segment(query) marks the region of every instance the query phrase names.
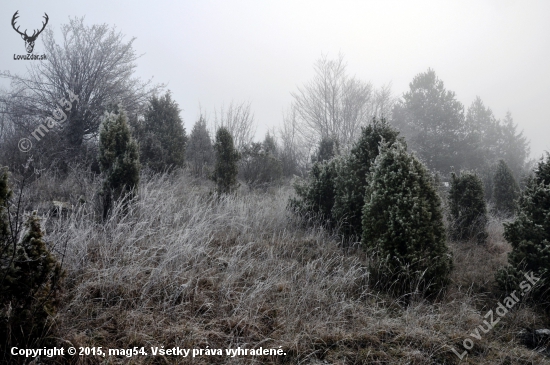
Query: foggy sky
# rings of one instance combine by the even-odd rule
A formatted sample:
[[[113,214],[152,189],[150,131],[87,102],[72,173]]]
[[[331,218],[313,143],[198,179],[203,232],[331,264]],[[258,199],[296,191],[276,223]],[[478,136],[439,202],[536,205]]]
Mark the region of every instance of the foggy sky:
[[[290,94],[313,77],[313,63],[323,54],[335,59],[342,52],[348,65],[348,73],[379,86],[391,82],[393,94],[401,96],[414,76],[431,68],[467,109],[477,95],[491,108],[497,118],[503,118],[508,110],[531,142],[531,156],[539,158],[544,150],[550,149],[550,1],[265,1],[127,1],[95,1],[84,4],[69,0],[24,1],[3,0],[0,6],[0,69],[22,74],[28,61],[13,61],[13,54],[25,54],[24,43],[9,23],[14,12],[19,9],[21,30],[40,27],[44,11],[49,15],[49,27],[60,37],[60,25],[68,22],[69,17],[85,17],[85,24],[106,23],[117,27],[128,39],[135,37],[134,48],[138,54],[144,54],[138,61],[137,75],[145,80],[154,77],[154,83],[166,83],[180,107],[188,134],[199,115],[199,104],[213,119],[213,109],[232,102],[250,101],[258,126],[256,138],[261,140],[267,130],[281,123],[283,111],[289,108],[292,99]],[[39,55],[43,49],[40,36],[33,52]]]

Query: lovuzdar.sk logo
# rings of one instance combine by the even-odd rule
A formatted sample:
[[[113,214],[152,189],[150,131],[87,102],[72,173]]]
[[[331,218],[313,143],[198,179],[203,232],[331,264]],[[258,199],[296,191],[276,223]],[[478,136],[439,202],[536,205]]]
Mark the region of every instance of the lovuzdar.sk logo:
[[[42,22],[42,27],[40,30],[36,29],[34,30],[32,35],[28,35],[26,29],[23,33],[19,30],[19,26],[16,27],[16,21],[19,16],[17,10],[13,16],[11,22],[13,29],[19,34],[20,34],[25,43],[25,47],[28,55],[14,55],[14,60],[41,60],[46,59],[46,55],[36,55],[32,54],[34,48],[35,42],[37,38],[45,28],[48,23],[49,18],[47,14],[44,15],[45,22]]]

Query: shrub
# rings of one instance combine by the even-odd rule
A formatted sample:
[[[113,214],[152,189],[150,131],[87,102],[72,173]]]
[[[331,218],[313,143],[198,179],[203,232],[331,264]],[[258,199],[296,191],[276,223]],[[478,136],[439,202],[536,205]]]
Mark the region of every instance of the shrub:
[[[373,162],[379,153],[379,145],[382,140],[391,145],[397,141],[399,132],[392,128],[384,119],[380,120],[373,118],[372,123],[366,127],[362,128],[361,136],[352,149],[350,153],[342,164],[335,177],[335,191],[334,206],[332,212],[333,217],[340,225],[342,234],[346,236],[361,236],[362,221],[361,219],[365,196],[365,189],[367,185],[367,175]],[[404,144],[404,140],[399,142]]]
[[[548,295],[550,290],[550,281],[547,277],[550,273],[550,154],[547,154],[546,159],[539,162],[534,174],[527,182],[526,187],[519,198],[517,216],[513,222],[504,224],[504,235],[506,239],[512,246],[512,250],[509,254],[508,259],[509,266],[497,273],[497,279],[503,289],[512,290],[517,289],[520,282],[525,280],[524,274],[534,273],[542,281],[537,283],[531,293],[533,299],[546,304],[550,303]]]
[[[10,346],[38,347],[45,344],[43,340],[51,330],[51,318],[55,313],[59,304],[59,282],[63,275],[60,264],[50,251],[44,240],[38,217],[33,213],[27,220],[25,226],[27,231],[22,240],[18,243],[17,234],[11,235],[8,226],[8,218],[6,209],[11,193],[7,183],[8,179],[7,171],[4,171],[0,180],[0,287],[0,354],[9,356],[8,350]]]
[[[519,187],[511,171],[503,160],[499,160],[498,162],[493,180],[493,192],[492,196],[494,203],[494,208],[497,214],[506,215],[510,215],[514,213],[515,207],[515,201],[518,197]]]
[[[486,203],[484,199],[483,183],[477,175],[467,172],[463,172],[460,177],[453,173],[451,175],[451,186],[448,195],[449,208],[450,234],[453,240],[466,240],[475,239],[479,243],[485,243],[488,236],[486,229],[487,221],[487,212]]]
[[[217,193],[222,194],[229,193],[237,187],[237,178],[238,168],[237,163],[240,157],[239,153],[234,146],[233,138],[230,133],[225,127],[220,127],[216,134],[216,141],[214,146],[216,155],[216,162],[214,171],[212,178],[217,186]]]
[[[312,162],[314,163],[318,162],[322,163],[323,162],[328,161],[338,154],[339,147],[336,138],[329,137],[325,137],[319,142],[319,146],[316,152],[312,157]]]
[[[436,294],[448,284],[452,261],[445,242],[445,231],[442,218],[440,199],[435,189],[433,180],[426,168],[415,156],[408,154],[402,144],[396,143],[391,146],[383,144],[379,155],[376,159],[368,177],[363,214],[363,225],[362,242],[368,248],[379,254],[381,275],[391,283],[402,283],[400,288],[393,287],[391,290],[401,294],[418,290],[428,295]]]
[[[145,119],[138,134],[140,137],[140,161],[142,165],[147,166],[156,172],[161,172],[170,167],[183,167],[184,163],[187,139],[186,132],[179,114],[180,110],[178,105],[171,97],[170,91],[161,97],[154,96],[150,99],[148,107],[145,114]]]
[[[310,217],[328,227],[334,227],[334,221],[332,213],[335,195],[335,187],[334,183],[340,158],[336,157],[328,161],[315,163],[310,171],[307,179],[298,181],[294,185],[295,190],[297,197],[290,199],[290,207],[297,213],[303,216]]]
[[[106,113],[101,124],[99,139],[99,155],[98,160],[100,169],[104,176],[103,189],[102,193],[104,201],[103,209],[103,215],[105,219],[115,200],[135,194],[139,181],[139,174],[140,168],[138,148],[137,144],[131,137],[127,122],[127,118],[125,113],[122,109],[118,114],[114,113]]]

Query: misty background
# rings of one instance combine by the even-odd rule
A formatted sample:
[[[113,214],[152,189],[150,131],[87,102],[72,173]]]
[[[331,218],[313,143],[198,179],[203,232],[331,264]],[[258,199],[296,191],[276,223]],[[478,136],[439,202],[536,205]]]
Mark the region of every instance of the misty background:
[[[531,156],[538,159],[545,150],[550,150],[550,126],[547,99],[550,94],[550,71],[547,63],[550,58],[550,3],[543,1],[464,1],[460,2],[438,1],[377,1],[291,2],[223,1],[179,2],[159,1],[149,4],[132,1],[98,1],[90,3],[28,1],[24,2],[4,1],[1,6],[0,38],[3,52],[0,58],[0,70],[23,74],[29,61],[15,61],[12,54],[25,54],[24,43],[11,27],[11,16],[19,9],[21,30],[39,28],[44,11],[49,15],[48,27],[60,37],[60,25],[68,23],[70,17],[85,17],[85,25],[102,24],[114,25],[129,39],[135,36],[134,49],[141,54],[135,76],[166,85],[181,108],[186,130],[190,131],[201,110],[212,120],[214,110],[231,103],[250,102],[257,126],[256,139],[260,141],[268,130],[279,126],[292,101],[291,93],[314,77],[313,65],[323,54],[334,59],[343,54],[348,73],[378,88],[391,82],[393,96],[402,96],[414,76],[431,68],[467,109],[478,95],[500,120],[509,112],[531,142]],[[41,35],[33,52],[40,55],[43,49]],[[1,79],[0,86],[7,87],[7,80]]]

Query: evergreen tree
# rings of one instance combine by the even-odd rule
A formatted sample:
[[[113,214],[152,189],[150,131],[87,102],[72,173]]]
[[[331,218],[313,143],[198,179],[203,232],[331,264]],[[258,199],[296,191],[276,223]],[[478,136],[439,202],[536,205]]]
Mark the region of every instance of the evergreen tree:
[[[59,304],[60,283],[63,273],[60,264],[52,254],[43,239],[43,235],[36,212],[32,214],[25,223],[26,233],[22,240],[18,242],[17,234],[12,235],[9,228],[7,207],[12,194],[8,184],[8,175],[7,170],[3,169],[0,179],[0,359],[6,360],[12,363],[14,359],[7,360],[5,355],[9,354],[9,347],[14,346],[39,347],[47,344],[42,341],[52,329],[50,320],[54,316]]]
[[[28,219],[26,223],[27,232],[23,239],[18,243],[14,259],[9,267],[4,268],[2,274],[6,274],[0,292],[1,313],[3,323],[0,330],[0,350],[4,344],[38,346],[51,329],[49,321],[55,314],[60,302],[60,281],[63,275],[60,264],[51,253],[43,239],[43,234],[35,211]]]
[[[494,208],[497,213],[506,215],[513,214],[515,209],[515,200],[517,199],[519,191],[519,187],[511,171],[503,160],[500,160],[497,165],[493,181],[493,192],[492,196],[494,203]]]
[[[499,146],[501,138],[501,130],[499,122],[495,117],[491,109],[485,106],[479,95],[468,109],[466,116],[466,124],[468,144],[468,148],[465,152],[465,156],[466,160],[464,166],[472,170],[481,171],[487,170],[499,157],[500,153]]]
[[[479,243],[485,243],[488,236],[486,231],[487,219],[487,210],[484,198],[483,184],[478,176],[472,173],[464,172],[459,177],[454,173],[451,174],[451,185],[448,196],[449,208],[450,232],[452,239],[457,240],[465,240],[474,239]]]
[[[170,167],[183,167],[187,140],[186,132],[179,114],[180,110],[178,105],[171,97],[170,91],[160,97],[154,96],[150,99],[143,123],[138,133],[140,142],[140,156],[141,164],[149,166],[154,172],[161,172]]]
[[[319,142],[319,146],[314,156],[312,156],[312,163],[319,162],[324,162],[329,160],[338,154],[338,141],[334,138],[325,137]]]
[[[414,156],[407,153],[404,146],[398,142],[390,146],[384,144],[369,173],[363,212],[363,228],[362,241],[365,246],[378,252],[381,263],[381,276],[389,280],[390,284],[401,283],[401,287],[391,289],[401,294],[418,290],[428,295],[436,294],[448,284],[452,264],[452,260],[445,242],[445,231],[443,223],[439,196],[436,191],[432,177],[422,163]]]
[[[522,132],[517,133],[517,127],[514,123],[509,111],[501,122],[495,118],[490,108],[486,107],[478,96],[468,110],[466,118],[466,128],[468,132],[468,150],[466,156],[466,164],[469,168],[478,171],[484,183],[486,200],[492,201],[493,185],[493,177],[499,159],[505,160],[516,180],[523,176],[526,171],[526,161],[529,154],[529,143]]]
[[[333,227],[335,222],[332,215],[332,210],[334,205],[335,193],[335,180],[340,160],[338,156],[328,161],[315,163],[309,173],[308,179],[301,181],[297,181],[294,186],[297,197],[290,199],[290,207],[300,215],[312,218],[328,227]]]
[[[331,138],[324,138],[320,141],[316,154],[311,158],[314,162],[307,179],[295,181],[294,187],[297,197],[291,198],[289,203],[291,208],[300,215],[312,218],[328,227],[333,227],[335,222],[332,214],[335,198],[335,180],[343,158],[336,155],[338,151],[338,144],[336,140]]]
[[[216,136],[216,141],[214,146],[216,155],[216,162],[214,172],[212,178],[217,186],[217,192],[220,194],[224,194],[229,193],[237,187],[237,181],[238,167],[237,163],[240,157],[239,152],[234,148],[233,138],[230,133],[224,126],[218,129]]]
[[[455,93],[445,89],[443,81],[438,78],[431,68],[427,72],[418,74],[410,84],[410,91],[404,94],[402,100],[396,104],[393,110],[393,116],[392,123],[404,136],[411,150],[417,153],[430,168],[445,174],[451,172],[453,167],[457,169],[462,168],[466,158],[466,151],[470,150],[471,146],[468,141],[465,125],[464,112],[464,107],[456,98]]]
[[[104,176],[103,188],[104,210],[103,214],[105,219],[115,200],[135,194],[139,181],[140,164],[139,159],[138,147],[135,141],[131,137],[125,112],[122,109],[118,114],[112,113],[106,113],[103,120],[100,128],[99,143],[99,155],[98,160],[101,172]]]
[[[367,175],[373,162],[379,153],[379,145],[383,141],[391,145],[397,141],[399,132],[394,129],[383,119],[379,119],[373,118],[372,123],[362,129],[361,135],[359,139],[354,145],[349,155],[341,165],[335,176],[335,191],[334,206],[332,212],[335,221],[341,224],[341,232],[346,236],[354,235],[360,238],[362,229],[362,212],[364,204],[365,190],[367,183]],[[399,139],[401,143],[406,144],[403,140]]]
[[[193,173],[199,176],[206,176],[214,163],[214,150],[204,117],[201,115],[199,119],[193,127],[186,149],[187,161]]]
[[[546,154],[546,159],[539,162],[534,174],[527,182],[525,189],[522,193],[518,202],[518,214],[513,222],[504,224],[504,235],[507,241],[513,246],[508,258],[509,266],[498,273],[497,278],[503,289],[512,290],[516,289],[520,283],[526,279],[524,275],[533,274],[541,280],[535,284],[530,294],[534,300],[541,302],[547,305],[550,304],[550,281],[548,277],[550,273],[550,154]]]
[[[518,133],[517,126],[514,122],[510,112],[507,112],[505,118],[500,124],[500,133],[499,156],[506,162],[517,182],[525,173],[526,169],[527,161],[530,151],[529,142],[523,134],[523,131]]]

